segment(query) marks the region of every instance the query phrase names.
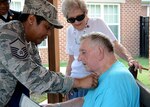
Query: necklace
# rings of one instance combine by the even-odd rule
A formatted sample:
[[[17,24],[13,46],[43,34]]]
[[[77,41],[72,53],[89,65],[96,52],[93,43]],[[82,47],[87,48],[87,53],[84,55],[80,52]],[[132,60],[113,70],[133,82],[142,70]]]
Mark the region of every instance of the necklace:
[[[76,30],[74,31],[75,37],[75,43],[78,45],[80,45],[80,39],[83,35],[87,34],[86,33],[87,28],[89,28],[89,24],[88,26],[86,22],[86,25],[83,30],[80,31]]]

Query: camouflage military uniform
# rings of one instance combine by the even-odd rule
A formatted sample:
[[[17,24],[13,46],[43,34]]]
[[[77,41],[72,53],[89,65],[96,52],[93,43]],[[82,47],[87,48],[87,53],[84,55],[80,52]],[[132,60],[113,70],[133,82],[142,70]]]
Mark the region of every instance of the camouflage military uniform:
[[[40,58],[37,50],[35,45],[27,42],[25,38],[25,34],[23,26],[21,22],[17,21],[13,21],[0,27],[0,107],[1,107],[5,106],[10,99],[15,89],[15,87],[17,83],[17,81],[19,81],[23,84],[29,89],[33,92],[41,93],[45,92],[49,92],[53,93],[58,92],[64,93],[69,91],[71,88],[73,84],[73,79],[69,77],[65,78],[53,72],[51,72],[42,66],[41,66],[40,62]]]

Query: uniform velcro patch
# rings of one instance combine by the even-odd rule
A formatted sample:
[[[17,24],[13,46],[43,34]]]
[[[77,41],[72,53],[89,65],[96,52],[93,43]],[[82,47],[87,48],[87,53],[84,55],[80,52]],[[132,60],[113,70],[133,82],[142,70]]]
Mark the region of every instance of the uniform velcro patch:
[[[25,43],[23,42],[18,38],[17,39],[10,43],[10,44],[12,55],[19,59],[23,60],[27,58],[28,56],[28,54]]]

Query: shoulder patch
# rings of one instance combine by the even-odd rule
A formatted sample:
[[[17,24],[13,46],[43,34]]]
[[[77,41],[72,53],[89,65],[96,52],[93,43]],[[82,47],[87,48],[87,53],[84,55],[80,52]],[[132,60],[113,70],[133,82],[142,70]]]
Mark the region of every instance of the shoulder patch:
[[[28,56],[28,52],[24,42],[22,42],[18,37],[17,39],[10,43],[10,47],[11,49],[12,55],[19,59],[23,60],[27,58]]]

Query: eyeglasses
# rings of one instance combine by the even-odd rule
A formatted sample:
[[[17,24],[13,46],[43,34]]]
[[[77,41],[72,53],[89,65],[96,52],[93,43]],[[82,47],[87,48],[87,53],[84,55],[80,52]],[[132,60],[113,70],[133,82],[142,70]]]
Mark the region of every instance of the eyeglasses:
[[[80,15],[75,18],[68,18],[67,21],[69,23],[74,23],[76,21],[74,20],[81,21],[85,18],[85,14],[81,14],[83,15]]]

